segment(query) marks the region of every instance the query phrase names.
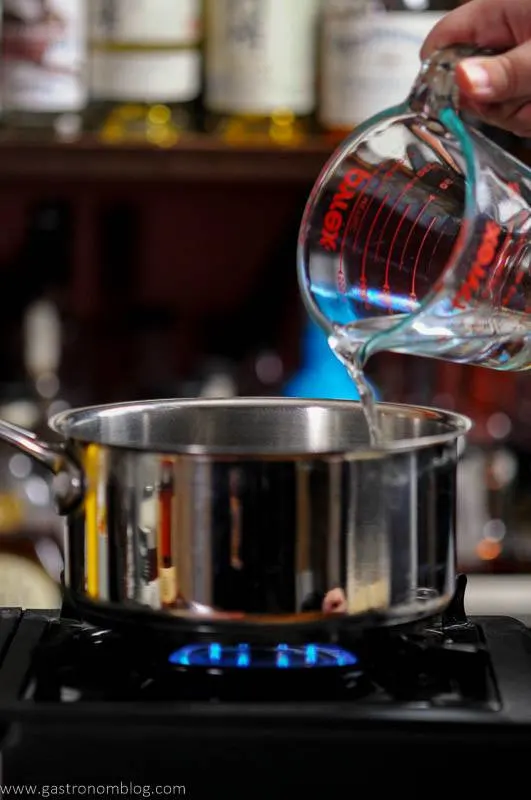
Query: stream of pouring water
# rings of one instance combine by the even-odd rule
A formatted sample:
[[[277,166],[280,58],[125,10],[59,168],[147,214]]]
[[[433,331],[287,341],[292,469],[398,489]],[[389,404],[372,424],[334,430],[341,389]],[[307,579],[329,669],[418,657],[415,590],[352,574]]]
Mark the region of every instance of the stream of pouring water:
[[[341,340],[331,336],[329,340],[329,345],[336,356],[346,368],[358,391],[360,403],[367,424],[370,444],[375,447],[384,443],[379,423],[375,396],[371,386],[364,373],[364,365],[360,358],[360,349],[354,348],[351,343],[346,349]]]

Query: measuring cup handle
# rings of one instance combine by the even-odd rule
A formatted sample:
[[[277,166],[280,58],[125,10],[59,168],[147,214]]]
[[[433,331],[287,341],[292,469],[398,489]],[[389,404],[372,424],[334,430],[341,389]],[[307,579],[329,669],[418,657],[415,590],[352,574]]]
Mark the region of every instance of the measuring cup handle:
[[[459,106],[459,90],[455,80],[455,70],[460,61],[467,58],[480,55],[485,56],[496,55],[497,51],[491,49],[481,48],[473,45],[457,44],[434,52],[422,65],[409,97],[408,103],[412,110],[422,113],[426,116],[436,118],[442,109],[450,107],[456,112]]]

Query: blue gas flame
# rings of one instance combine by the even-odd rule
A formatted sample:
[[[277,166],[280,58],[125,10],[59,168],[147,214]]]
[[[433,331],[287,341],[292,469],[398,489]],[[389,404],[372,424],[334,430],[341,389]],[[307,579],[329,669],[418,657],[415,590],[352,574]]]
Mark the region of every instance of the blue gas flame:
[[[229,668],[244,669],[249,668],[290,669],[336,667],[354,666],[358,661],[355,655],[337,646],[329,645],[308,644],[301,646],[290,646],[283,643],[271,648],[263,647],[253,647],[248,644],[224,645],[217,643],[205,643],[185,646],[173,652],[169,657],[169,661],[172,665],[211,668]]]

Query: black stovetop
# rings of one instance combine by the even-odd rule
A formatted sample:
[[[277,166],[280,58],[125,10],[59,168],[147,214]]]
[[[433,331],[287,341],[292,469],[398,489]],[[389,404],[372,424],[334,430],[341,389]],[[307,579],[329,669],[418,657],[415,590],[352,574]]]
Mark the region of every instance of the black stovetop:
[[[5,782],[54,784],[127,781],[152,785],[188,785],[188,796],[211,797],[208,786],[246,793],[242,765],[260,775],[259,784],[264,796],[271,796],[281,773],[284,787],[342,787],[356,764],[366,772],[367,759],[399,764],[412,757],[432,770],[434,754],[445,760],[514,758],[516,751],[531,752],[531,635],[519,621],[501,617],[467,619],[463,604],[465,583],[462,579],[447,615],[414,628],[372,632],[348,641],[312,642],[298,648],[281,644],[258,650],[244,643],[227,647],[216,641],[178,646],[139,634],[138,641],[51,613],[0,609],[0,724]]]

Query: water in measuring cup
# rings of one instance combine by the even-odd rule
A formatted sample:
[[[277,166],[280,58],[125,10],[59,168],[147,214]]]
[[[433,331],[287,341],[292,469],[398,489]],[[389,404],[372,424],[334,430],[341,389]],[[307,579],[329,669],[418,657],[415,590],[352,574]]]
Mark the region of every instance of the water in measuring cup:
[[[328,340],[331,348],[347,369],[356,386],[365,411],[372,443],[380,441],[373,393],[364,376],[359,347],[365,340],[397,323],[401,312],[407,314],[416,309],[447,262],[460,229],[464,204],[464,181],[435,155],[430,159],[426,157],[426,148],[419,145],[412,135],[401,158],[382,158],[382,151],[372,152],[370,142],[363,150],[349,158],[344,170],[315,195],[309,216],[303,253],[306,264],[306,281],[313,301],[325,318],[334,324],[335,334]],[[384,145],[394,148],[393,136]]]
[[[402,158],[373,159],[368,147],[349,157],[344,169],[315,196],[302,241],[307,287],[316,307],[334,331],[328,343],[348,370],[360,393],[373,443],[380,441],[373,395],[365,379],[361,349],[371,339],[372,353],[384,349],[508,371],[528,369],[531,364],[531,276],[529,196],[523,198],[521,189],[503,186],[494,169],[485,171],[483,178],[492,202],[487,213],[478,214],[474,235],[461,255],[461,266],[469,264],[452,286],[442,285],[435,300],[432,294],[449,261],[461,230],[464,212],[465,176],[431,149],[428,153],[409,143]],[[495,241],[487,269],[478,271],[478,258],[493,228]],[[393,328],[392,339],[380,343],[372,337]],[[430,299],[429,310],[417,313],[428,293]]]
[[[524,371],[531,368],[531,322],[529,313],[521,313],[506,309],[493,309],[480,316],[477,311],[448,316],[438,316],[436,307],[430,309],[430,313],[421,314],[409,322],[406,315],[370,319],[370,327],[373,334],[384,333],[403,321],[404,327],[398,332],[393,332],[392,352],[435,358],[473,366],[480,366],[503,371]],[[362,372],[365,365],[361,357],[361,344],[355,341],[357,325],[337,326],[336,334],[329,339],[330,346],[347,367]],[[365,335],[369,326],[365,323],[363,327]],[[381,349],[376,345],[371,355]],[[440,306],[447,306],[446,302],[442,299]],[[439,336],[433,335],[438,330]]]
[[[401,332],[393,335],[393,352],[450,360],[455,363],[474,365],[508,371],[523,371],[531,368],[531,332],[530,315],[509,310],[490,311],[482,317],[475,312],[462,314],[449,320],[447,313],[439,315],[437,311],[447,311],[448,300],[441,300],[440,307],[430,308],[430,314],[420,315],[408,327],[406,315],[376,318],[364,323],[364,335],[371,328],[373,334],[383,333],[403,320],[405,324]],[[355,325],[337,326],[336,334],[329,338],[329,345],[347,370],[357,389],[368,428],[371,446],[377,446],[384,443],[378,420],[376,399],[373,390],[364,373],[365,363],[361,357],[361,343],[356,343]],[[441,335],[436,339],[433,332],[437,327]]]

